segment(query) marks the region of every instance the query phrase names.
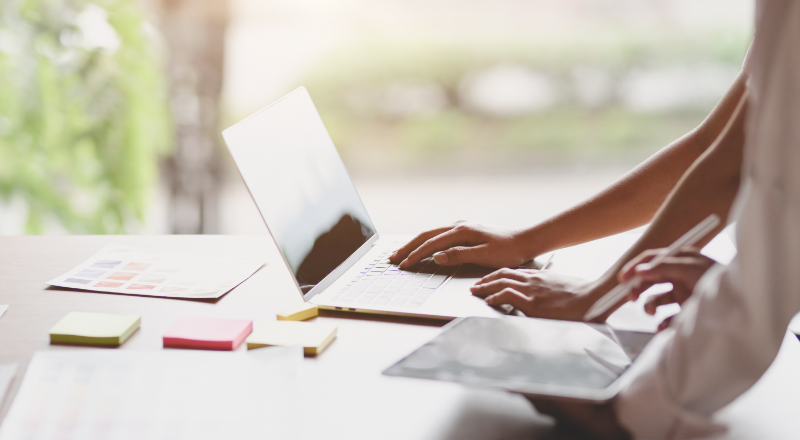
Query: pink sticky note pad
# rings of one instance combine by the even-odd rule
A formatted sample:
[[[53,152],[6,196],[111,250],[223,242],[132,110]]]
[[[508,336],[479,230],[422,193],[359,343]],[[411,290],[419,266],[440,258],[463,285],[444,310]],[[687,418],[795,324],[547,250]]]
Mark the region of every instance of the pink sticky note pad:
[[[214,318],[185,317],[180,319],[167,330],[163,337],[163,346],[171,348],[185,348],[219,350],[235,350],[252,331],[252,320],[241,320]]]

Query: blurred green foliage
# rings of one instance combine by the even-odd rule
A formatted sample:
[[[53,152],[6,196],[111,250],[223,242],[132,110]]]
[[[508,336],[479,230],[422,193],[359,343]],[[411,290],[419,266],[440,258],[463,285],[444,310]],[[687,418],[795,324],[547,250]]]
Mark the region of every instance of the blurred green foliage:
[[[149,196],[158,177],[158,156],[168,152],[172,144],[172,131],[163,71],[155,38],[135,0],[4,0],[0,5],[0,198],[6,200],[20,196],[27,204],[26,233],[42,233],[49,222],[54,222],[75,233],[119,233],[136,231],[144,217]]]
[[[713,65],[736,71],[740,67],[751,37],[747,29],[696,34],[620,31],[594,37],[576,35],[572,38],[509,43],[488,42],[484,45],[434,44],[430,42],[370,42],[332,54],[317,65],[304,81],[334,141],[351,167],[358,172],[424,171],[437,170],[459,172],[485,170],[491,172],[535,167],[572,166],[577,163],[607,165],[636,163],[697,126],[715,103],[645,113],[627,107],[615,97],[599,107],[582,106],[574,96],[575,69],[587,66],[601,70],[613,79],[610,94],[615,95],[621,78],[637,68],[669,68],[673,66]],[[552,78],[558,97],[555,103],[542,110],[505,117],[477,113],[461,105],[459,91],[464,79],[473,73],[493,66],[509,64],[523,66]],[[448,104],[444,110],[422,115],[388,115],[380,110],[380,105],[353,106],[353,96],[377,96],[388,87],[398,83],[437,84],[447,96]]]

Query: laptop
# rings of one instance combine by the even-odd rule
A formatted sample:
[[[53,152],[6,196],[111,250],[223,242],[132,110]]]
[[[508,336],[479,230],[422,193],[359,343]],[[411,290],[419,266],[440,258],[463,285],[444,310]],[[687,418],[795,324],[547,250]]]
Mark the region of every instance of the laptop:
[[[380,236],[369,216],[321,119],[306,89],[301,87],[267,107],[223,131],[222,136],[261,215],[304,299],[323,309],[364,313],[450,319],[469,316],[497,317],[510,311],[503,309],[495,309],[470,293],[469,288],[484,274],[467,267],[442,267],[427,259],[411,270],[401,270],[387,260],[387,256],[407,241],[398,237]]]

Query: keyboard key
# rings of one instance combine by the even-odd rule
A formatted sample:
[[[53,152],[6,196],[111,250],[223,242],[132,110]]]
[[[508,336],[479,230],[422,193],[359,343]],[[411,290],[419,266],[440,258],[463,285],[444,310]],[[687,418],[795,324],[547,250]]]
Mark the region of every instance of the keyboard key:
[[[404,305],[406,306],[403,307],[412,308],[417,308],[421,307],[422,303],[412,303],[410,302]]]
[[[370,304],[375,305],[384,305],[388,304],[391,298],[379,298],[381,297],[377,298]]]
[[[407,302],[407,298],[403,297],[396,297],[388,304],[391,306],[402,306]]]
[[[434,289],[439,287],[448,277],[449,276],[445,275],[435,274],[437,275],[433,275],[425,284],[424,287],[426,288],[430,288]]]
[[[360,304],[368,304],[375,298],[371,297],[368,297],[360,296],[355,302],[355,303]]]

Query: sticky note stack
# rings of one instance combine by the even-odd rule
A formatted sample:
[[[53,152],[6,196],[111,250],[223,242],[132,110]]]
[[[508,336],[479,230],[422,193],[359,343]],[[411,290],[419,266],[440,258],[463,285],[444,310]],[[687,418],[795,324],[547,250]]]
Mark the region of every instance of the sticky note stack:
[[[71,312],[59,321],[50,331],[50,340],[52,344],[67,344],[109,346],[118,346],[125,342],[140,326],[141,317],[133,315],[118,315],[94,313]]]
[[[305,303],[302,305],[277,314],[277,319],[285,321],[303,321],[318,316],[319,312],[318,308],[315,304]]]
[[[256,329],[247,339],[247,348],[251,349],[270,346],[303,346],[305,355],[314,356],[323,352],[336,336],[337,330],[336,326],[320,323],[311,323],[291,321],[275,321],[273,322],[259,323]]]
[[[185,317],[178,320],[163,336],[163,346],[170,348],[184,348],[218,350],[235,350],[252,331],[252,320],[241,320],[214,318]]]

